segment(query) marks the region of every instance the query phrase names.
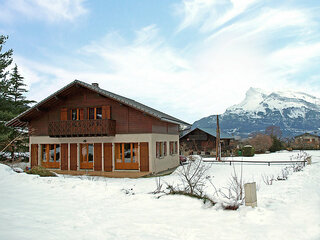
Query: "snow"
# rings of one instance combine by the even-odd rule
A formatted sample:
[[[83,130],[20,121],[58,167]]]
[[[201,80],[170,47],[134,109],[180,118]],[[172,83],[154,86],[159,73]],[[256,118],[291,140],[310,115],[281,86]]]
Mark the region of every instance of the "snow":
[[[148,239],[268,239],[304,239],[313,240],[320,239],[320,151],[308,151],[312,156],[313,164],[307,166],[300,172],[295,172],[285,181],[277,181],[270,185],[265,185],[262,180],[261,174],[277,176],[285,165],[243,165],[243,173],[245,181],[256,181],[258,188],[258,207],[254,208],[242,206],[236,211],[224,211],[219,206],[208,207],[199,200],[183,196],[161,196],[150,194],[156,187],[155,178],[126,179],[66,176],[43,178],[23,173],[16,173],[10,168],[0,163],[0,239],[137,239],[141,240]],[[211,166],[209,172],[216,187],[220,188],[225,187],[234,168],[227,164],[207,163]],[[298,152],[280,152],[271,154],[258,155],[249,159],[256,160],[290,160],[291,156]],[[168,176],[162,177],[162,181],[173,183],[179,181],[176,172]],[[234,166],[239,173],[241,164]],[[208,187],[208,194],[214,190]]]
[[[315,110],[316,111],[320,111],[320,98],[315,97],[305,93],[300,92],[288,91],[280,91],[269,93],[257,88],[250,88],[247,92],[244,100],[239,104],[233,106],[227,109],[227,111],[238,114],[242,113],[246,114],[250,114],[250,117],[255,118],[262,118],[256,113],[266,113],[266,107],[274,111],[278,111],[282,114],[284,109],[292,109],[288,117],[293,118],[304,117],[307,109]]]

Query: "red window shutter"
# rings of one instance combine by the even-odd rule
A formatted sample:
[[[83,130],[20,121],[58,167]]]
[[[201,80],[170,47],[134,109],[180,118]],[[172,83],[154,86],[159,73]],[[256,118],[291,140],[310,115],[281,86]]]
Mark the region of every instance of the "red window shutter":
[[[84,118],[84,109],[80,109],[79,118],[79,120],[83,120]]]
[[[67,114],[68,116],[67,112],[67,108],[62,108],[60,114],[61,120],[63,121],[68,119]]]

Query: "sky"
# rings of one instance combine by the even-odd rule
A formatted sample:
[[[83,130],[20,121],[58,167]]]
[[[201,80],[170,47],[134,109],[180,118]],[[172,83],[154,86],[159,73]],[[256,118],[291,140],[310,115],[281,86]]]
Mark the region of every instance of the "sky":
[[[305,92],[320,97],[320,1],[316,0],[182,0],[57,0],[0,0],[0,34],[10,36],[5,46],[14,50],[13,57],[29,89],[28,98],[39,101],[76,79],[89,83],[97,82],[104,89],[137,101],[190,123],[212,114],[221,114],[229,107],[242,101],[247,90],[251,87],[261,88],[267,91],[289,90]]]

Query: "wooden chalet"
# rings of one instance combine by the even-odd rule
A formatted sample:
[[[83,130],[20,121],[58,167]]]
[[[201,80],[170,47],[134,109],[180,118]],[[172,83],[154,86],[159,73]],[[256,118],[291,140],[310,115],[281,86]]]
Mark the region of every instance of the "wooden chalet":
[[[216,151],[216,130],[207,128],[200,128],[198,127],[187,132],[183,134],[180,138],[180,154],[185,155],[190,155],[194,154],[203,155],[214,155],[215,157]],[[220,138],[221,149],[224,154],[231,150],[230,143],[235,139],[231,136],[221,133]]]
[[[179,166],[178,148],[179,144],[179,125],[190,125],[185,122],[132,100],[104,90],[99,88],[98,84],[89,84],[75,80],[10,121],[6,125],[12,127],[29,127],[30,161],[31,167],[39,165],[53,170],[59,173],[74,174],[84,174],[128,177],[146,175],[150,173],[156,173]]]
[[[298,144],[312,144],[319,145],[320,141],[320,136],[313,134],[309,133],[305,133],[294,137],[295,143]]]

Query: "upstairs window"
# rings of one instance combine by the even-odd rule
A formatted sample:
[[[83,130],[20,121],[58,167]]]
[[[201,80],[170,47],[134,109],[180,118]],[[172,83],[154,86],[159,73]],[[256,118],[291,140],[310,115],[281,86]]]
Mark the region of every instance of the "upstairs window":
[[[77,109],[71,109],[71,120],[83,120],[83,109],[75,108]]]
[[[93,108],[89,108],[88,115],[88,119],[94,120],[101,119],[102,119],[102,107],[95,107]]]
[[[71,112],[71,120],[79,120],[79,109],[72,109]]]

